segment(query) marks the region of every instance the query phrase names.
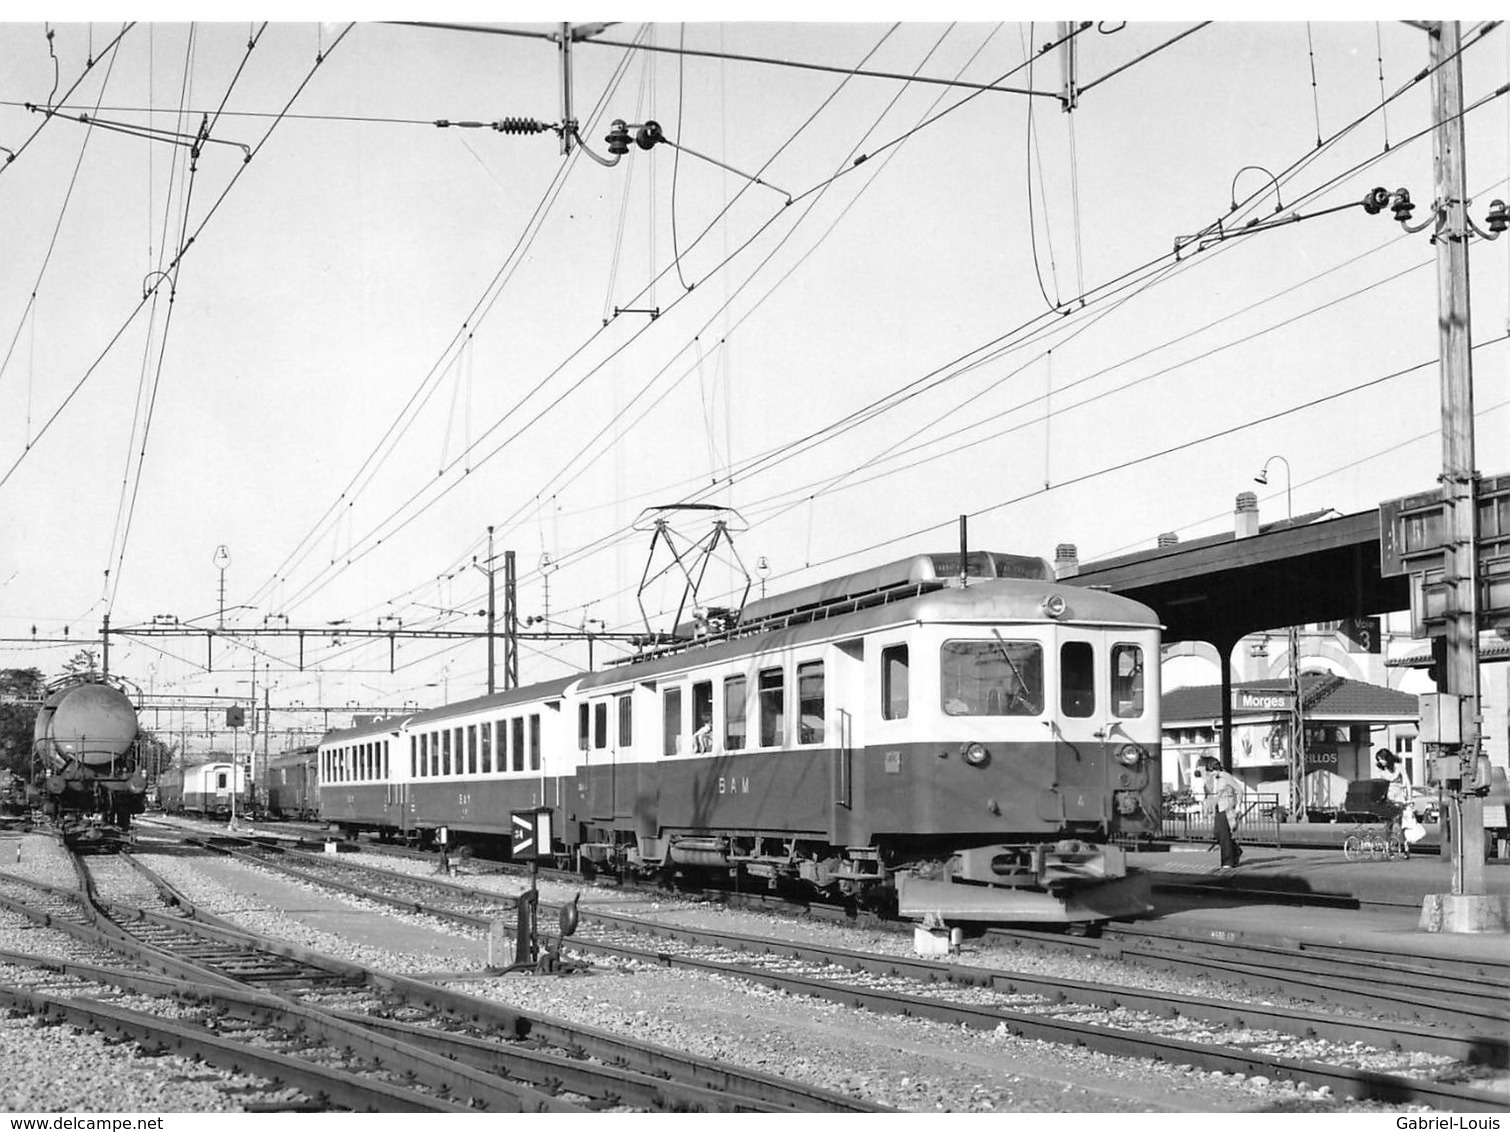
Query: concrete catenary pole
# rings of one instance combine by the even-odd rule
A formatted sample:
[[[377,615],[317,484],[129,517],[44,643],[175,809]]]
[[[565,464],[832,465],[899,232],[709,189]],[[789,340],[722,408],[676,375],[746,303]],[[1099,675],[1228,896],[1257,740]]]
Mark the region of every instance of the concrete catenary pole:
[[[1452,895],[1470,895],[1485,893],[1483,801],[1472,789],[1479,743],[1477,524],[1474,415],[1469,304],[1469,267],[1460,24],[1443,20],[1429,34],[1431,63],[1434,69],[1433,96],[1436,199],[1444,220],[1435,240],[1437,253],[1441,372],[1442,492],[1450,535],[1444,558],[1449,591],[1446,625],[1446,691],[1463,698],[1460,757],[1463,787],[1452,796]]]

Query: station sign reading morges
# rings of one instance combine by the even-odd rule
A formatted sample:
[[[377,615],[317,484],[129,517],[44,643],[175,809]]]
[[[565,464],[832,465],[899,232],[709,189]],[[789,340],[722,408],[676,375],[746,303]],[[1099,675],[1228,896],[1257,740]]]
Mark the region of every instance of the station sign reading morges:
[[[1293,695],[1287,690],[1269,690],[1233,689],[1233,711],[1282,711],[1287,712],[1293,710]]]

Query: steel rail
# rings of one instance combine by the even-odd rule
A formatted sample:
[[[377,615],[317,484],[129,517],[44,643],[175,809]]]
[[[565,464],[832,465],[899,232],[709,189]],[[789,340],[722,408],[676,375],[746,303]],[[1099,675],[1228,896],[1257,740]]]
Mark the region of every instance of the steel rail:
[[[521,1112],[584,1111],[581,1106],[559,1101],[547,1094],[503,1078],[478,1072],[473,1068],[339,1020],[326,1012],[257,990],[247,991],[245,967],[240,978],[223,969],[227,954],[250,956],[254,938],[244,934],[228,939],[212,953],[189,958],[140,939],[121,929],[120,919],[134,912],[135,923],[150,923],[194,937],[189,921],[95,899],[91,923],[52,922],[51,926],[76,929],[70,933],[182,980],[177,996],[205,1000],[286,1031],[299,1030],[319,1035],[328,1044],[393,1071],[442,1095],[466,1096],[468,1103],[460,1111],[517,1111]],[[328,981],[348,986],[365,973],[356,964],[339,964]],[[294,954],[293,973],[319,969]],[[52,896],[68,895],[54,886],[25,882]],[[346,1095],[339,1075],[328,1086],[338,1098]],[[426,1103],[419,1110],[434,1108]]]
[[[835,947],[685,927],[610,913],[582,911],[581,918],[625,931],[697,944],[827,964],[877,975],[903,977],[917,982],[982,987],[1012,994],[1033,993],[1051,1002],[1066,1001],[1108,1009],[1126,1008],[1164,1017],[1186,1017],[1246,1029],[1272,1029],[1302,1037],[1317,1037],[1346,1042],[1363,1041],[1381,1048],[1410,1049],[1498,1067],[1510,1067],[1510,1040],[1498,1035],[1463,1035],[1373,1019],[1284,1010],[1259,1004],[1168,993],[934,961],[924,959],[866,953]],[[595,941],[573,940],[572,946],[596,949]]]
[[[1484,1091],[1237,1050],[1222,1049],[1106,1027],[1067,1023],[1002,1008],[982,1008],[765,971],[747,965],[669,955],[574,938],[570,946],[602,954],[746,978],[773,987],[885,1013],[930,1017],[953,1024],[989,1029],[1003,1024],[1023,1037],[1085,1045],[1118,1055],[1151,1057],[1228,1072],[1241,1072],[1328,1085],[1340,1095],[1379,1099],[1411,1099],[1480,1111],[1504,1107],[1503,1103]],[[865,961],[867,971],[944,982],[1018,976],[893,957],[874,957],[859,953],[655,923],[614,914],[580,910],[582,921],[738,950],[755,948],[838,965]],[[1510,1054],[1503,1039],[1477,1035],[1446,1038],[1454,1056],[1469,1062],[1503,1063]],[[319,883],[485,929],[489,919],[392,897],[340,881],[316,876]],[[1344,1040],[1358,1041],[1358,1027],[1346,1021],[1299,1014],[1289,1025],[1279,1025],[1286,1012],[1268,1011],[1265,1021],[1293,1034],[1298,1026],[1302,1036],[1320,1036],[1320,1029],[1340,1026]],[[1404,1047],[1407,1038],[1430,1042],[1434,1036],[1393,1025],[1374,1029],[1382,1048]],[[1230,1010],[1246,1017],[1265,1015],[1265,1008],[1193,999],[1218,1015]],[[477,895],[457,884],[399,875],[397,881]],[[1139,994],[1117,989],[1124,1006]],[[1176,996],[1144,996],[1173,1003]],[[310,873],[290,868],[293,874],[310,879]],[[384,871],[351,865],[370,873]]]
[[[1067,949],[1188,974],[1204,975],[1226,982],[1237,981],[1328,1004],[1343,1003],[1428,1026],[1455,1025],[1477,1032],[1446,1039],[1476,1051],[1474,1059],[1496,1064],[1510,1053],[1503,1037],[1510,1015],[1497,1003],[1505,1000],[1510,979],[1500,980],[1482,969],[1447,984],[1439,968],[1431,972],[1429,987],[1401,986],[1401,968],[1375,957],[1366,963],[1380,973],[1374,980],[1337,973],[1336,958],[1310,960],[1284,948],[1219,939],[1200,940],[1119,924],[1101,939],[1053,936],[1027,930],[991,929],[988,936],[1055,949]],[[353,861],[328,862],[323,856],[308,858],[320,865],[307,869],[249,856],[260,864],[355,895],[487,930],[488,918],[429,905],[407,897],[397,897],[322,874],[327,868],[355,870],[394,886],[445,892],[465,901],[485,900],[510,908],[514,898],[469,888],[450,881],[399,874]],[[608,923],[634,930],[648,930],[646,921],[581,908],[582,921]],[[1442,1032],[1397,1026],[1398,1038],[1417,1037],[1422,1044],[1409,1046],[1428,1052]],[[1285,1029],[1289,1032],[1319,1033],[1330,1024],[1314,1014]],[[765,946],[768,942],[745,936],[746,943],[732,946]],[[1239,960],[1237,955],[1261,955],[1263,962]],[[931,982],[943,977],[931,971],[918,977]],[[678,930],[689,933],[693,930],[664,928],[663,935]],[[1181,950],[1174,955],[1157,943]],[[726,939],[740,939],[730,933],[716,933]],[[1213,999],[1217,1013],[1226,1008]],[[702,939],[712,940],[714,933],[703,933]],[[573,946],[589,947],[579,939]]]
[[[1510,1024],[1510,991],[1478,960],[1465,962],[1469,974],[1454,977],[1445,963],[1429,970],[1377,960],[1368,950],[1355,962],[1351,948],[1339,945],[1323,956],[1309,945],[1293,949],[1226,939],[1125,930],[1121,924],[1098,939],[1072,940],[1029,931],[992,928],[989,937],[1053,952],[1070,950],[1176,973],[1197,974],[1295,996],[1347,1004],[1427,1024],[1463,1025],[1488,1034],[1502,1034]],[[1365,972],[1355,975],[1336,970],[1342,960]]]
[[[273,1051],[217,1037],[205,1028],[182,1025],[101,1002],[57,997],[0,984],[0,1002],[33,1015],[58,1019],[86,1029],[101,1030],[136,1041],[163,1053],[168,1051],[199,1058],[234,1073],[250,1073],[276,1084],[288,1082],[326,1107],[347,1107],[370,1112],[465,1112],[477,1110],[436,1097],[428,1097],[386,1083],[326,1067]]]
[[[828,982],[736,964],[617,948],[618,954],[627,959],[660,961],[664,966],[691,969],[727,976],[732,974],[772,988],[883,1014],[926,1018],[954,1026],[1004,1031],[1021,1038],[1078,1046],[1114,1056],[1141,1058],[1223,1072],[1256,1075],[1329,1087],[1336,1095],[1397,1103],[1424,1103],[1454,1111],[1504,1111],[1504,1099],[1487,1091],[1192,1042],[1162,1036],[1035,1015],[998,1007],[983,1007]],[[594,944],[605,950],[614,945]]]
[[[1214,930],[1204,936],[1166,931],[1154,925],[1121,923],[1109,925],[1103,932],[1102,939],[1169,946],[1199,947],[1203,946],[1294,960],[1296,956],[1316,956],[1333,964],[1342,956],[1355,969],[1374,971],[1387,978],[1398,979],[1402,974],[1427,976],[1433,980],[1432,989],[1472,995],[1500,993],[1510,1004],[1510,960],[1485,955],[1464,958],[1407,953],[1387,947],[1353,943],[1310,941],[1298,936],[1270,935],[1251,941],[1240,931]]]
[[[514,1039],[534,1039],[598,1060],[610,1078],[619,1069],[630,1076],[608,1083],[624,1095],[649,1089],[650,1103],[674,1109],[713,1105],[716,1110],[887,1111],[884,1107],[754,1071],[734,1068],[709,1059],[619,1037],[608,1032],[520,1012],[491,1001],[437,987],[419,979],[366,969],[286,942],[251,936],[246,930],[206,913],[179,894],[179,898],[191,924],[153,912],[141,912],[145,919],[188,928],[215,940],[260,948],[312,966],[359,974],[367,986]],[[472,1056],[462,1040],[447,1055]],[[513,1056],[514,1050],[493,1044],[495,1055]],[[148,875],[155,875],[133,855],[134,864]],[[398,906],[413,911],[413,902],[399,902]],[[371,1021],[380,1029],[389,1025],[379,1019]],[[306,873],[294,873],[305,881],[312,878]]]

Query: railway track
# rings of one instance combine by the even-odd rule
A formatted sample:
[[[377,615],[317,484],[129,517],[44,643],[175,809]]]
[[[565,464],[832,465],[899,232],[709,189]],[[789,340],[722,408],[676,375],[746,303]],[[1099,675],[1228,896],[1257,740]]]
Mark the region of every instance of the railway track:
[[[992,969],[967,967],[697,929],[584,908],[579,912],[584,928],[567,946],[607,962],[658,964],[739,977],[779,989],[880,1012],[932,1018],[954,1025],[1003,1030],[1023,1037],[1079,1045],[1121,1056],[1149,1057],[1204,1069],[1327,1085],[1337,1095],[1422,1103],[1457,1111],[1500,1110],[1504,1101],[1463,1079],[1510,1063],[1510,1054],[1497,1013],[1458,1004],[1431,1024],[1266,1007],[1232,1000],[1142,993],[1122,987],[1041,979]],[[275,854],[221,845],[220,850],[341,890],[485,931],[513,902],[447,881],[396,874],[331,855]],[[1374,1073],[1346,1064],[1358,1044],[1440,1059],[1434,1070],[1442,1080],[1414,1068],[1395,1073]],[[1065,940],[1070,945],[1125,959],[1132,940]],[[1361,1000],[1377,1003],[1399,995],[1386,971],[1383,985],[1356,990]],[[1318,978],[1295,988],[1328,996],[1333,986]],[[1441,1025],[1444,1016],[1461,1022],[1465,1013],[1479,1024],[1469,1029]],[[1329,1043],[1324,1059],[1293,1054]],[[1284,971],[1287,956],[1273,956],[1274,972]]]
[[[982,938],[995,944],[1093,956],[1181,974],[1208,976],[1223,982],[1309,1001],[1328,1008],[1343,1004],[1389,1021],[1439,1029],[1455,1029],[1500,1040],[1510,1027],[1510,960],[1449,960],[1360,947],[1292,941],[1282,944],[1248,941],[1234,933],[1214,932],[1201,937],[1142,922],[1108,924],[1087,937],[1028,929],[990,928]],[[400,907],[427,905],[426,892],[448,894],[437,906],[485,918],[511,915],[513,899],[432,879],[377,870],[386,897]],[[339,873],[368,878],[375,870],[346,854],[319,856],[268,848],[244,839],[211,838],[207,843],[283,862],[320,876],[334,887],[341,887]],[[729,905],[778,912],[790,909],[791,903],[762,895],[719,893]],[[812,904],[804,912],[837,920],[850,919],[842,908]],[[864,926],[911,932],[912,925],[888,924],[866,915]],[[550,873],[558,881],[582,883],[573,873]],[[1494,1040],[1484,1058],[1493,1061],[1504,1041]],[[516,866],[492,870],[522,876],[526,871]],[[347,886],[353,894],[363,894],[366,881]]]
[[[89,900],[33,882],[31,901],[7,900],[8,906],[78,937],[127,955],[160,994],[164,979],[205,1005],[206,1019],[228,1016],[256,1042],[269,1044],[268,1032],[295,1035],[299,1050],[348,1050],[347,1076],[359,1084],[394,1078],[435,1098],[438,1111],[577,1111],[602,1108],[702,1111],[872,1110],[872,1106],[758,1074],[743,1074],[701,1059],[543,1019],[402,977],[383,975],[252,935],[197,912],[185,899],[153,878],[165,908],[97,901],[99,923],[90,923]],[[327,1106],[399,1111],[395,1097],[351,1093],[352,1083],[339,1081],[331,1088],[310,1081],[305,1088]],[[127,1021],[104,1010],[19,996],[11,1000],[23,1008],[53,1015],[64,1009],[80,1023],[123,1032]],[[202,1041],[194,1051],[216,1064],[245,1063],[246,1054]],[[181,1046],[198,1035],[163,1031],[144,1040]],[[111,978],[140,979],[141,973],[106,972]],[[151,1021],[132,1020],[142,1035],[153,1029]],[[275,1062],[282,1080],[295,1068]],[[205,1022],[198,1028],[208,1033],[222,1028]]]

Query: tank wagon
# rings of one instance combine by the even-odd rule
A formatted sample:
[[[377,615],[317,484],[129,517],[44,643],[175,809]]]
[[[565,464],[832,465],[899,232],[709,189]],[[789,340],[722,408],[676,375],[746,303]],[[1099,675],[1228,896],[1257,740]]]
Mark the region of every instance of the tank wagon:
[[[251,800],[245,768],[235,768],[229,761],[211,761],[186,767],[174,767],[162,773],[157,782],[159,806],[168,814],[185,814],[209,818],[228,818],[232,811],[232,794],[234,789],[236,812],[249,815]]]
[[[319,814],[319,799],[320,789],[317,772],[317,745],[307,745],[291,749],[266,761],[259,776],[259,792],[262,808],[268,817],[278,820],[296,820],[317,818]]]
[[[106,678],[93,673],[67,677],[48,685],[34,726],[33,749],[34,785],[44,813],[61,826],[66,841],[83,845],[96,843],[103,847],[124,842],[133,816],[144,809],[145,777],[140,767],[138,716],[123,688]]]
[[[745,884],[800,885],[886,907],[905,917],[991,922],[1087,921],[1149,912],[1147,879],[1126,866],[1125,845],[1155,834],[1160,818],[1159,623],[1150,608],[1116,595],[1057,584],[1043,559],[975,551],[961,576],[959,554],[922,555],[752,603],[724,624],[603,671],[485,697],[326,736],[319,747],[323,816],[344,826],[421,835],[443,824],[459,837],[508,830],[511,809],[549,808],[558,854],[602,868],[735,876]]]

